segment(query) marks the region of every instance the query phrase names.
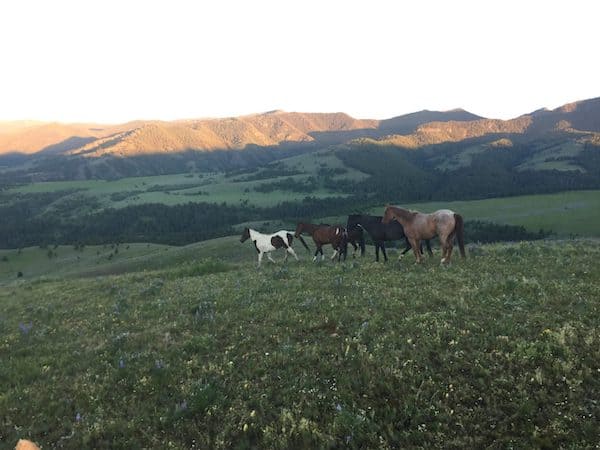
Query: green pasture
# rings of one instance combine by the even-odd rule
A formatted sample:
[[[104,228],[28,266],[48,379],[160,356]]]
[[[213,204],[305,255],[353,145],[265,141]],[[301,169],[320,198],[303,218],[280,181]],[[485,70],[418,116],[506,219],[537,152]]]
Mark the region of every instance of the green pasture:
[[[431,158],[434,161],[438,161],[435,167],[439,170],[451,171],[456,170],[462,167],[467,167],[471,165],[473,156],[489,150],[488,145],[483,144],[481,145],[469,146],[454,156],[448,157],[447,155],[443,155]]]
[[[317,198],[324,198],[346,194],[317,187],[313,192],[299,192],[279,190],[268,192],[255,191],[254,188],[262,184],[291,178],[297,181],[304,181],[310,176],[318,177],[317,173],[320,168],[344,168],[343,163],[333,155],[319,154],[313,158],[309,155],[302,155],[283,160],[285,168],[296,170],[304,173],[288,176],[280,176],[259,180],[244,181],[244,175],[234,175],[228,176],[224,173],[191,173],[145,177],[133,177],[110,181],[92,180],[48,182],[37,182],[12,188],[7,192],[30,194],[65,191],[63,198],[72,198],[81,195],[96,199],[102,207],[111,207],[116,208],[149,203],[159,203],[167,205],[174,205],[197,202],[226,203],[232,205],[246,204],[261,207],[274,206],[284,201],[300,201],[308,195]],[[363,179],[366,175],[353,169],[348,169],[347,173],[336,175],[333,179]]]
[[[519,170],[560,170],[585,172],[584,168],[573,163],[568,158],[576,156],[584,150],[584,144],[580,142],[571,141],[551,146],[535,154],[516,168]]]
[[[44,448],[173,448],[247,449],[338,448],[369,449],[420,448],[593,448],[598,444],[600,341],[600,242],[592,240],[547,241],[534,243],[470,246],[467,258],[442,267],[436,257],[417,267],[411,261],[376,263],[369,257],[315,264],[304,254],[301,262],[266,264],[257,271],[255,250],[231,237],[181,249],[134,249],[147,261],[132,272],[86,277],[16,279],[0,288],[0,449],[12,449],[19,438],[30,438]]]
[[[17,280],[17,274],[21,272],[23,280],[29,280],[44,276],[59,277],[65,277],[94,272],[102,273],[109,268],[113,271],[119,268],[128,266],[135,267],[141,261],[146,261],[154,257],[162,259],[166,256],[165,252],[177,248],[156,244],[149,244],[131,243],[133,244],[85,246],[81,247],[67,246],[30,247],[21,249],[0,250],[0,284],[10,281]]]
[[[578,235],[583,236],[599,236],[600,232],[598,225],[600,221],[600,191],[571,191],[552,194],[523,196],[466,201],[415,203],[404,204],[399,199],[395,204],[407,208],[425,212],[432,212],[436,210],[446,208],[451,209],[461,214],[465,220],[479,220],[511,225],[521,225],[532,232],[540,229],[551,230],[560,236]],[[380,207],[371,209],[372,214],[383,215],[384,205]]]
[[[114,245],[91,245],[78,248],[71,246],[50,246],[46,248],[32,247],[22,249],[6,250],[0,249],[0,285],[9,283],[41,279],[49,279],[118,274],[136,271],[164,269],[200,258],[218,257],[229,262],[237,262],[251,259],[257,255],[252,245],[242,245],[239,241],[239,237],[231,236],[196,243],[181,247],[156,244],[137,243]],[[18,272],[22,272],[22,277],[17,277]]]
[[[318,174],[319,169],[342,169],[347,172],[335,176],[334,179],[344,179],[356,181],[361,181],[369,177],[368,175],[353,168],[346,166],[343,161],[338,158],[335,153],[329,150],[326,150],[317,152],[304,154],[284,159],[280,161],[286,167],[293,170],[297,170],[305,173],[314,175]]]

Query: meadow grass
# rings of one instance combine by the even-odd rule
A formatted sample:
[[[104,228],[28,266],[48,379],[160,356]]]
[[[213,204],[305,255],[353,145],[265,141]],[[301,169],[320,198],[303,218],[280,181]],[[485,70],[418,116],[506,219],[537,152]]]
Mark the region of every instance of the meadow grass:
[[[238,262],[255,256],[256,252],[251,245],[241,246],[238,237],[229,236],[182,246],[171,246],[158,244],[142,243],[98,245],[89,245],[78,249],[74,246],[51,246],[43,248],[31,247],[20,249],[0,249],[0,286],[16,282],[37,280],[42,276],[45,280],[62,278],[85,277],[118,274],[147,270],[167,269],[184,264],[189,264],[199,259],[211,259],[217,257],[228,262]],[[20,271],[23,277],[16,277]]]
[[[551,194],[522,196],[464,201],[413,203],[404,204],[399,200],[397,204],[403,207],[418,210],[424,212],[432,212],[438,209],[448,208],[460,213],[467,220],[478,220],[511,225],[521,225],[534,233],[540,229],[551,230],[559,236],[598,236],[598,223],[600,223],[600,191],[596,190],[589,191],[571,191]],[[384,206],[370,209],[371,214],[383,215]]]
[[[238,242],[235,256],[233,239],[211,242],[211,246],[156,270],[73,279],[13,281],[0,291],[0,448],[12,448],[19,437],[28,437],[49,448],[409,448],[591,448],[598,443],[600,410],[600,243],[584,240],[469,246],[469,257],[441,268],[438,255],[417,267],[411,258],[375,264],[372,254],[342,263],[312,264],[304,251],[300,262],[264,266],[257,271],[255,250]]]

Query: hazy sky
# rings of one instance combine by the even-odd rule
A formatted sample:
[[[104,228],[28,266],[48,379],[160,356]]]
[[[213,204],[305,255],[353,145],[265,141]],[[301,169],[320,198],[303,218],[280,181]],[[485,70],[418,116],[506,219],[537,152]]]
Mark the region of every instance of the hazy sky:
[[[387,118],[423,109],[444,110],[460,107],[487,117],[510,118],[543,107],[555,108],[567,102],[600,96],[600,67],[598,25],[600,2],[593,0],[536,1],[532,0],[386,0],[343,1],[323,0],[138,0],[1,0],[0,9],[0,120],[25,119],[68,121],[121,122],[136,119],[171,119],[233,116],[278,109],[307,112],[346,112],[357,118]]]

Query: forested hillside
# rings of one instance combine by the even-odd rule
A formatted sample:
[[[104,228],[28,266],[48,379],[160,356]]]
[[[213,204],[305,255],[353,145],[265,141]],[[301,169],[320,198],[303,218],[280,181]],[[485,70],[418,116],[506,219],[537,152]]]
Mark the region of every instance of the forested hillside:
[[[485,119],[460,110],[441,113],[425,111],[384,121],[360,121],[343,114],[307,114],[274,112],[237,119],[167,123],[134,123],[110,130],[69,127],[59,128],[61,138],[71,131],[81,134],[47,146],[51,127],[28,123],[0,127],[5,142],[28,142],[26,137],[42,133],[45,150],[30,156],[19,153],[6,154],[0,160],[0,248],[84,242],[91,243],[142,241],[182,244],[229,234],[245,222],[276,221],[281,224],[358,212],[387,203],[463,200],[600,189],[600,98],[566,105],[553,111],[539,111],[507,121]],[[198,139],[207,128],[222,141],[217,146]],[[169,173],[178,181],[160,184]],[[51,187],[64,182],[63,189]],[[523,235],[515,230],[514,239]]]

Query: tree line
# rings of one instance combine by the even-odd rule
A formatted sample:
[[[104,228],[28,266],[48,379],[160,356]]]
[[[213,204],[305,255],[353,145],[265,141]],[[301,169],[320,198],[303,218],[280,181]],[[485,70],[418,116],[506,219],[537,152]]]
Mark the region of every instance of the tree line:
[[[225,204],[203,203],[192,203],[170,206],[162,204],[142,204],[119,209],[109,208],[99,212],[70,217],[45,214],[30,218],[38,198],[27,206],[22,203],[11,209],[10,220],[0,221],[0,248],[18,248],[37,245],[42,246],[62,244],[100,244],[126,242],[151,242],[175,245],[181,245],[236,233],[233,225],[248,221],[281,220],[288,222],[307,221],[326,215],[342,216],[349,213],[364,211],[367,204],[372,204],[373,198],[351,198],[321,199],[307,197],[301,202],[283,202],[273,207],[261,208],[250,206],[230,206]],[[548,232],[531,233],[520,227],[466,221],[467,241],[492,242],[490,241],[534,239],[546,236]],[[0,207],[0,212],[5,218],[6,209]]]

